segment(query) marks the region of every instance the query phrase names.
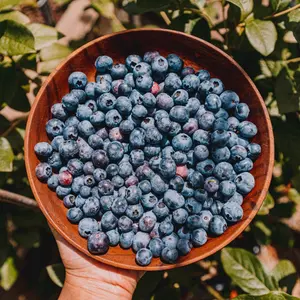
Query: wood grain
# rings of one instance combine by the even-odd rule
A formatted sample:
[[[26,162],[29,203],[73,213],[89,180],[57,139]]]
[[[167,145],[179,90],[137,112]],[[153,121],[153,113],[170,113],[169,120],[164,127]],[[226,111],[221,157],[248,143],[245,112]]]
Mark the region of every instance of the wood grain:
[[[272,175],[272,171],[274,160],[274,142],[271,124],[268,113],[262,98],[252,81],[242,68],[229,56],[211,44],[192,36],[182,33],[168,30],[156,29],[141,29],[126,31],[105,36],[90,42],[72,53],[48,78],[40,90],[32,107],[26,129],[25,146],[25,155],[26,167],[31,187],[38,204],[49,222],[64,238],[79,250],[99,261],[121,268],[152,271],[169,269],[190,264],[203,259],[221,249],[233,240],[247,227],[258,211],[267,193]],[[252,172],[256,180],[256,185],[252,192],[248,194],[243,203],[244,217],[240,222],[230,227],[222,236],[215,238],[209,238],[208,242],[202,247],[193,249],[190,254],[179,259],[176,264],[164,264],[158,259],[154,259],[148,267],[139,267],[135,262],[135,254],[130,250],[124,250],[118,247],[111,247],[107,254],[100,256],[91,255],[86,248],[87,241],[80,237],[77,231],[77,225],[70,224],[66,217],[66,209],[60,199],[43,184],[39,182],[35,176],[35,168],[38,162],[33,150],[35,143],[48,140],[45,130],[45,124],[51,117],[50,108],[52,104],[61,101],[62,96],[68,92],[67,77],[73,71],[84,71],[90,80],[94,80],[95,73],[94,64],[95,59],[100,55],[106,54],[110,56],[117,62],[124,62],[127,55],[134,53],[141,54],[150,50],[157,50],[164,56],[170,53],[176,53],[183,59],[186,65],[190,65],[197,69],[204,68],[208,70],[213,77],[219,78],[224,82],[226,89],[232,89],[238,93],[242,101],[248,104],[251,110],[249,119],[255,123],[259,130],[254,140],[262,146],[262,153],[255,163]]]

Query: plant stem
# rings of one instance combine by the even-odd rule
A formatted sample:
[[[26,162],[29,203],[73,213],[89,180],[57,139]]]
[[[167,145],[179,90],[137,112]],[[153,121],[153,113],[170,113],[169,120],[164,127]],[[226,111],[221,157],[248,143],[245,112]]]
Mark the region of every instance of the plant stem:
[[[0,190],[0,202],[3,202],[13,204],[24,207],[29,208],[35,210],[39,210],[39,208],[37,202],[33,199],[14,193],[1,189]]]
[[[5,137],[9,135],[21,122],[27,120],[28,116],[29,116],[29,112],[27,112],[18,119],[13,122],[12,123],[8,129],[0,135],[0,137]]]
[[[170,19],[169,18],[166,13],[162,11],[161,13],[160,11],[160,14],[162,18],[166,24],[167,25],[169,26],[171,23]]]
[[[226,299],[222,297],[222,295],[211,286],[206,283],[202,281],[199,282],[206,288],[206,289],[214,298],[215,299],[220,300],[224,300]]]
[[[284,61],[286,64],[292,63],[296,63],[299,62],[300,64],[300,57],[296,57],[298,58],[295,58]]]
[[[212,21],[207,13],[202,9],[200,9],[188,8],[188,11],[192,11],[191,12],[196,14],[202,17],[208,22],[209,26],[209,27],[213,27],[213,25]]]
[[[298,4],[290,8],[275,14],[270,16],[267,16],[263,19],[270,19],[274,18],[279,17],[288,13],[298,8],[300,8],[300,4]]]

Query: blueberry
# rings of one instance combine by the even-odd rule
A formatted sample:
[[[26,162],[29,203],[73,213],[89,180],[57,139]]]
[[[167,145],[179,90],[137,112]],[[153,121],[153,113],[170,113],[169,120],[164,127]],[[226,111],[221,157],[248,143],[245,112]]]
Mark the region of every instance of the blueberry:
[[[183,106],[175,105],[177,106],[172,107],[170,111],[170,119],[173,121],[180,123],[184,123],[188,121],[189,117],[189,115],[187,109]]]
[[[88,236],[88,249],[90,253],[95,254],[103,254],[107,252],[109,248],[109,240],[106,234],[102,232],[95,232]]]
[[[62,103],[55,103],[51,108],[52,117],[60,120],[65,121],[67,119],[68,115],[68,113],[63,106]]]
[[[45,142],[39,142],[41,143],[37,143],[34,147],[35,154],[36,154],[38,158],[42,159],[46,159],[47,158],[52,154],[53,150],[53,148],[49,143]]]
[[[75,199],[75,206],[81,208],[82,208],[82,207],[86,201],[88,199],[81,196],[82,195],[77,195],[77,197]]]
[[[156,221],[156,219],[150,216],[147,215],[143,215],[139,220],[139,229],[144,232],[152,232],[150,231],[154,228]]]
[[[164,244],[164,246],[169,248],[170,249],[176,249],[177,243],[179,239],[178,238],[177,234],[173,232],[172,233],[163,237],[162,240]]]
[[[195,189],[203,187],[204,180],[203,177],[201,173],[197,171],[193,171],[190,175],[188,175],[187,179],[190,185]]]
[[[143,104],[144,97],[139,91],[135,90],[133,90],[129,97],[130,101],[131,99],[132,105]]]
[[[95,98],[100,95],[106,93],[110,92],[112,87],[112,81],[107,80],[104,78],[98,78],[98,80],[95,84],[94,86],[94,90]],[[86,105],[88,105],[88,102],[86,102]]]
[[[99,182],[105,179],[106,179],[107,175],[106,171],[100,168],[95,168],[97,169],[94,169],[93,173],[94,179],[97,181],[95,182]]]
[[[110,143],[107,148],[107,155],[111,162],[116,161],[120,161],[122,158],[124,154],[124,150],[123,146],[120,142],[116,141],[114,141]]]
[[[198,130],[198,121],[196,119],[192,118],[191,118],[184,124],[183,128],[183,132],[189,135],[191,135]]]
[[[230,149],[231,155],[231,157],[230,157],[233,162],[237,162],[242,160],[246,158],[247,156],[247,151],[244,147],[239,145],[235,145]]]
[[[117,227],[118,221],[117,217],[110,211],[108,211],[104,213],[101,219],[101,225],[102,229],[106,231],[114,229]]]
[[[125,83],[121,83],[118,87],[118,95],[121,96],[128,96],[130,95],[132,91],[132,87],[128,85],[128,84],[124,82]]]
[[[205,230],[201,228],[197,229],[195,229],[192,233],[191,238],[192,244],[196,247],[198,247],[204,245],[207,241],[207,234]]]
[[[185,224],[185,223],[187,219],[188,215],[187,209],[186,211],[184,208],[180,208],[178,209],[174,211],[173,210],[172,217],[173,215],[173,220],[175,223],[180,225]]]
[[[108,127],[113,128],[119,126],[122,120],[122,117],[116,109],[111,109],[113,110],[108,111],[105,116],[105,122]]]
[[[170,189],[166,191],[164,195],[164,202],[168,207],[169,209],[174,210],[179,208],[183,206],[185,202],[185,201],[182,195],[181,195],[177,192],[174,190],[170,190]]]
[[[243,121],[238,125],[238,129],[239,133],[242,138],[250,138],[254,137],[257,133],[257,129],[256,125],[249,121]]]
[[[217,113],[215,113],[215,117],[218,119],[221,118],[227,120],[229,117],[229,115],[227,111],[221,107]]]
[[[169,179],[174,177],[176,173],[176,165],[173,159],[169,158],[162,158],[160,162],[159,169],[160,173],[164,178]]]
[[[164,221],[162,222],[161,222],[158,229],[161,236],[165,236],[169,235],[174,231],[174,227],[172,223],[173,222],[168,221]]]
[[[228,200],[227,202],[235,202],[240,205],[242,205],[243,201],[243,196],[237,192],[235,192]]]
[[[210,79],[210,74],[207,70],[203,69],[200,69],[196,74],[198,77],[201,83],[202,82]]]
[[[83,185],[80,189],[80,196],[81,196],[85,198],[89,197],[91,193],[91,187],[90,187]]]
[[[197,98],[193,97],[191,98],[189,98],[187,104],[186,103],[186,108],[190,116],[195,116],[195,115],[199,109],[200,107],[200,102]]]
[[[194,197],[198,202],[203,203],[208,199],[208,195],[206,190],[204,189],[197,189],[196,191],[195,189],[194,196]]]
[[[95,64],[96,70],[101,74],[105,73],[111,70],[111,69],[113,65],[113,61],[111,57],[104,55],[102,56],[100,56],[96,59]]]
[[[244,147],[245,148],[248,146],[249,142],[247,139],[243,138],[241,138],[239,137],[237,141],[237,144]]]
[[[187,156],[184,152],[180,151],[177,151],[172,154],[172,158],[174,161],[176,165],[183,165],[187,163]]]
[[[169,72],[180,73],[182,69],[183,66],[183,62],[181,58],[175,54],[169,54],[166,59],[167,59],[168,65],[169,66],[168,70]]]
[[[204,145],[199,145],[194,148],[194,154],[195,158],[199,161],[202,161],[208,158],[209,154],[209,152],[208,148]]]
[[[227,131],[229,129],[229,125],[227,120],[223,118],[217,118],[214,123],[213,126],[213,130],[216,131],[220,130]],[[228,132],[229,136],[230,139],[231,136],[230,134],[233,132]]]
[[[234,108],[237,106],[240,100],[239,101],[239,96],[234,92],[229,90],[225,90],[220,96],[220,98],[222,102],[222,108],[226,109],[227,110]]]
[[[141,204],[135,204],[133,205],[128,205],[127,209],[126,210],[126,215],[131,219],[134,221],[135,221],[139,220],[142,216],[144,212],[143,208]]]
[[[227,146],[222,148],[213,148],[211,152],[212,156],[212,158],[216,164],[217,163],[227,161],[229,160],[230,156],[230,151]]]
[[[102,128],[100,129],[95,133],[104,140],[108,138],[109,135],[107,130],[106,128]]]
[[[127,73],[125,77],[124,78],[124,83],[128,84],[126,85],[132,88],[135,88],[135,82],[134,78],[133,73]],[[130,93],[131,95],[132,90]]]
[[[206,98],[208,94],[213,93],[214,89],[214,87],[213,83],[209,80],[205,80],[200,83],[198,91],[197,96],[200,100],[204,100]]]
[[[56,189],[56,194],[58,197],[58,198],[62,199],[67,195],[71,193],[71,187],[67,186],[61,186],[59,185]]]
[[[47,179],[47,184],[49,188],[50,189],[54,191],[55,191],[55,190],[59,184],[58,179],[58,175],[56,174],[54,174]]]
[[[255,180],[252,174],[247,172],[243,172],[236,176],[235,181],[235,182],[237,189],[238,192],[243,195],[247,194],[254,188],[255,184]]]
[[[194,195],[194,190],[191,184],[187,182],[185,182],[184,186],[181,192],[182,196],[186,198],[193,197]]]
[[[158,120],[157,121],[157,127],[160,131],[164,133],[168,133],[171,129],[171,125],[172,123],[169,117],[164,117]],[[163,147],[165,145],[162,143],[169,143],[169,140],[164,136],[161,142],[162,144]]]
[[[81,136],[85,138],[90,136],[91,135],[95,133],[95,129],[91,123],[87,120],[82,120],[78,125],[78,131]]]
[[[218,192],[219,186],[219,182],[217,178],[213,177],[209,177],[205,179],[204,188],[207,192],[212,193],[216,192],[217,190]]]
[[[47,182],[47,180],[51,177],[52,173],[52,171],[51,166],[47,163],[39,163],[35,169],[35,172],[38,179],[42,182]]]
[[[147,210],[151,209],[157,204],[158,200],[156,196],[151,193],[147,193],[147,194],[142,195],[141,199],[141,203],[143,206],[145,210]]]
[[[95,99],[97,95],[96,94],[95,88],[97,84],[98,85],[96,82],[88,82],[88,83],[85,88],[85,92],[88,98]]]
[[[227,143],[227,146],[230,148],[238,144],[238,139],[239,139],[236,133],[232,131],[230,131],[228,132],[230,137]]]
[[[142,266],[146,266],[150,264],[152,259],[152,253],[149,249],[145,248],[141,248],[137,253],[136,256],[136,260],[137,264],[141,265]]]
[[[234,223],[242,219],[243,215],[243,210],[241,206],[237,203],[233,201],[231,201],[226,203],[225,203],[222,209],[222,214],[225,219],[228,223]]]
[[[106,234],[109,240],[109,245],[112,246],[117,246],[119,244],[120,236],[119,232],[115,229],[114,230],[110,230],[106,232]]]
[[[192,140],[187,134],[181,133],[177,135],[172,139],[172,145],[175,151],[182,151],[186,152],[190,150],[192,146]]]
[[[139,166],[143,165],[145,159],[144,154],[144,152],[140,149],[134,149],[136,150],[132,150],[130,154],[130,161],[131,163],[135,168]]]
[[[94,149],[99,149],[103,147],[103,141],[97,134],[93,134],[89,136],[88,140],[88,144]]]
[[[98,186],[100,195],[112,195],[114,190],[114,187],[111,181],[109,180],[103,180],[99,182]]]
[[[82,176],[78,177],[75,177],[72,184],[71,188],[73,193],[75,194],[79,194],[81,188],[84,184],[84,177]]]
[[[214,171],[213,173],[216,178],[222,181],[223,180],[233,180],[235,177],[235,173],[233,169],[232,165],[227,162],[220,162],[215,166]]]
[[[258,144],[254,143],[250,143],[250,144],[246,146],[247,152],[248,157],[252,160],[253,160],[253,161],[257,159],[261,152],[261,146]]]
[[[75,199],[76,197],[74,195],[70,194],[68,195],[66,195],[63,199],[63,203],[66,208],[71,208],[75,206]]]
[[[210,212],[214,215],[219,215],[221,214],[222,208],[224,204],[218,200],[215,200],[210,207]]]
[[[213,198],[206,198],[204,202],[202,204],[202,209],[205,210],[209,210],[213,204],[214,201]]]
[[[125,65],[120,63],[113,65],[110,71],[110,73],[111,75],[114,80],[119,79],[123,79],[128,72],[128,71]]]
[[[50,119],[46,124],[46,130],[47,134],[50,139],[53,139],[54,137],[62,135],[64,127],[66,126],[64,124],[61,120],[57,119],[53,118],[55,119]]]
[[[208,111],[204,113],[198,118],[199,127],[200,129],[209,130],[213,127],[213,124],[215,120],[214,114],[212,112]]]
[[[250,112],[250,110],[247,104],[245,103],[238,103],[240,104],[236,105],[235,110],[235,114],[234,112],[235,117],[241,121],[243,121],[247,119]]]
[[[135,79],[139,77],[139,76],[148,75],[150,76],[152,72],[151,67],[148,63],[144,62],[140,62],[136,64],[133,69],[133,76]]]
[[[111,178],[119,174],[119,169],[118,165],[117,165],[113,163],[111,164],[109,164],[106,169],[106,173],[108,178]]]
[[[230,131],[237,132],[238,130],[239,123],[240,123],[238,119],[234,117],[230,117],[226,120],[228,121],[229,129]]]
[[[78,98],[79,102],[79,104],[81,104],[85,103],[87,95],[86,94],[84,90],[80,89],[72,89],[70,93],[71,94]]]
[[[163,110],[168,111],[174,106],[174,102],[173,100],[168,94],[164,93],[160,93],[156,98],[156,103],[157,107]],[[168,117],[168,114],[166,114],[166,117]]]
[[[117,101],[116,97],[113,94],[109,93],[104,93],[106,94],[102,94],[97,100],[97,106],[100,111],[105,112],[109,111],[110,110],[114,109],[115,106]]]
[[[136,79],[135,83],[136,87],[137,90],[143,92],[149,92],[151,89],[153,84],[153,80],[151,76],[149,74],[145,74],[143,75],[139,75]]]
[[[149,248],[152,253],[153,257],[159,257],[161,254],[162,250],[164,246],[164,244],[162,240],[158,238],[155,238],[150,241],[148,246]]]
[[[145,130],[141,128],[135,128],[131,133],[129,139],[130,143],[133,148],[140,148],[144,146],[145,146]]]
[[[191,150],[189,152],[188,150],[187,157],[187,163],[188,167],[194,167],[196,162],[195,155],[194,156],[194,152],[195,151]]]
[[[142,58],[138,55],[132,54],[134,55],[130,55],[126,58],[125,63],[126,66],[129,71],[132,72],[134,67],[142,61]]]
[[[200,80],[199,79],[196,75],[192,74],[188,74],[190,75],[185,76],[182,81],[182,85],[185,90],[190,94],[191,94],[195,93],[198,89],[200,84]]]
[[[169,210],[167,206],[166,206],[164,202],[161,201],[159,202],[154,206],[153,210],[152,210],[154,214],[155,214],[158,219],[162,219],[168,215],[169,214]]]
[[[98,83],[102,81],[103,80],[105,80],[111,83],[112,83],[112,78],[110,74],[97,74],[95,79],[97,80],[94,80]]]
[[[158,82],[159,82],[163,81],[167,73],[168,69],[168,64],[167,60],[163,57],[159,55],[156,55],[152,60],[151,64],[153,75],[154,80]]]
[[[120,231],[121,232],[127,232],[132,231],[133,226],[133,222],[130,218],[126,216],[123,216],[119,218],[118,223],[118,228]]]
[[[199,129],[194,132],[193,137],[192,137],[195,144],[198,145],[198,144],[208,146],[210,145],[210,134],[209,132],[202,129]]]
[[[95,179],[94,179],[93,175],[86,175],[84,178],[84,184],[89,187],[92,187],[96,185]]]
[[[222,102],[219,96],[215,94],[210,94],[206,97],[205,102],[205,108],[210,111],[214,112],[218,112],[218,111],[221,107]]]
[[[119,175],[124,178],[125,178],[131,175],[133,171],[132,165],[128,162],[123,162],[119,164]]]
[[[106,151],[102,150],[95,150],[92,154],[92,161],[95,167],[104,168],[109,164],[109,159],[107,155]]]
[[[87,83],[87,77],[84,73],[80,72],[72,72],[68,78],[68,83],[71,89],[84,89]]]
[[[206,159],[206,160],[199,162],[196,166],[196,170],[200,172],[203,176],[208,176],[212,175],[213,172],[215,167],[215,163],[211,160],[210,159]]]
[[[151,64],[153,60],[156,56],[159,56],[159,52],[155,51],[148,51],[150,52],[146,52],[143,57],[143,61],[144,61],[149,64]]]
[[[59,136],[54,137],[52,141],[51,140],[51,145],[53,149],[53,150],[58,151],[59,149],[60,143],[61,145],[64,141],[64,139],[62,135],[57,135]]]
[[[81,209],[77,207],[73,207],[69,209],[68,209],[67,213],[67,217],[70,222],[76,224],[74,223],[78,223],[83,217],[83,213]]]
[[[161,195],[165,193],[168,188],[168,186],[162,179],[159,175],[156,175],[152,177],[150,181],[151,182],[152,190],[154,194]]]
[[[128,205],[125,199],[121,197],[117,197],[113,202],[111,207],[111,211],[116,215],[122,215],[124,214],[126,210]]]
[[[123,120],[120,124],[120,125],[119,129],[121,133],[125,134],[129,134],[134,130],[135,126],[135,125],[132,121],[128,120]]]
[[[176,262],[178,258],[178,251],[175,249],[170,249],[166,247],[162,250],[161,254],[161,258],[165,263],[169,263],[171,264]]]
[[[213,85],[213,90],[212,92],[218,95],[220,95],[224,90],[224,86],[221,80],[216,78],[211,78],[210,81]]]
[[[174,93],[174,92],[182,87],[182,82],[179,76],[175,73],[168,73],[166,77],[164,83],[164,91],[170,95]]]
[[[84,238],[88,238],[88,236],[95,232],[97,232],[99,229],[98,223],[95,219],[91,218],[84,218],[82,219],[81,219],[78,225],[78,231],[81,237],[82,236]]]
[[[191,197],[186,199],[185,206],[186,211],[190,214],[199,214],[202,208],[202,207],[201,203],[195,200],[195,198]]]
[[[144,195],[150,193],[151,189],[151,185],[150,181],[146,180],[144,180],[140,182],[138,186],[139,186],[140,189]]]
[[[181,131],[181,125],[179,123],[175,122],[171,122],[170,124],[170,128],[169,129],[168,134],[173,137],[180,133]]]
[[[116,102],[115,107],[121,115],[128,115],[130,114],[132,109],[132,105],[130,99],[124,96],[121,96],[117,98]]]
[[[111,210],[111,207],[114,199],[115,198],[111,195],[107,196],[104,196],[100,197],[100,202],[101,208],[103,211],[107,211]]]
[[[191,234],[189,229],[188,229],[185,226],[181,227],[177,232],[177,236],[178,234],[179,239],[183,239],[190,240]]]
[[[148,145],[150,146],[145,146],[144,151],[145,157],[149,158],[159,155],[159,154],[161,150],[160,146]]]
[[[210,232],[214,235],[218,236],[222,234],[226,231],[227,227],[227,224],[225,220],[222,216],[218,215],[215,215],[211,220],[209,227]]]
[[[229,180],[225,180],[220,183],[220,191],[225,197],[229,197],[233,196],[233,195],[236,191],[236,187],[235,183]]]
[[[120,243],[119,243],[122,248],[124,249],[128,249],[132,246],[134,235],[135,235],[133,231],[129,231],[131,232],[122,233],[120,236]]]
[[[134,118],[138,118],[141,119],[147,116],[147,112],[148,113],[146,108],[142,105],[138,105],[140,104],[136,105],[135,105],[132,110],[132,115]]]

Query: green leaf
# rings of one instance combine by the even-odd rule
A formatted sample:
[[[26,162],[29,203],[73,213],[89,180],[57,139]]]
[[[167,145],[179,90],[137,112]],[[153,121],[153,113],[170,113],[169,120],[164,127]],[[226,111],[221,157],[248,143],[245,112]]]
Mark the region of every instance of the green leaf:
[[[234,248],[224,248],[221,252],[221,260],[225,271],[238,286],[247,293],[250,293],[254,295],[261,295],[269,293],[272,290],[276,290],[277,286],[275,284],[274,280],[272,280],[271,276],[267,275],[258,259],[252,254],[244,249]]]
[[[251,45],[260,53],[265,56],[266,56],[273,52],[275,47],[275,45],[277,38],[277,32],[275,26],[272,21],[250,20],[252,21],[246,22],[246,35]]]
[[[300,96],[297,92],[296,88],[295,87],[295,82],[291,75],[288,71],[287,68],[283,68],[276,79],[275,90],[275,97],[277,101],[278,107],[280,113],[283,114],[291,112],[295,112],[299,110],[300,105],[299,107]]]
[[[253,0],[226,0],[229,2],[240,8],[241,14],[240,20],[242,21],[252,12],[253,8]]]
[[[208,41],[210,41],[211,38],[209,25],[205,19],[202,18],[197,21],[192,30],[191,34]]]
[[[114,3],[110,0],[92,0],[91,5],[99,14],[107,18],[112,19],[115,15],[115,8]]]
[[[3,289],[7,291],[10,289],[17,279],[18,275],[18,271],[15,266],[14,261],[15,260],[11,257],[8,257],[2,267],[1,266],[0,275],[1,279],[0,284]]]
[[[0,0],[0,11],[9,7],[11,7],[16,5],[20,3],[22,1],[20,0]]]
[[[299,44],[300,42],[300,9],[299,9],[291,11],[288,15],[289,22],[288,26],[293,32],[294,36],[298,42]]]
[[[52,281],[58,286],[63,288],[63,284],[65,279],[65,270],[63,264],[54,264],[46,267],[47,272]]]
[[[32,23],[27,26],[27,27],[32,33],[34,37],[35,41],[35,49],[37,50],[41,50],[41,49],[49,46],[54,43],[60,38],[63,36],[54,28],[43,24],[36,23]]]
[[[48,74],[73,51],[69,47],[56,43],[55,43],[50,46],[46,48],[43,48],[40,52],[40,58],[42,62],[40,62],[38,67],[38,72],[41,74]]]
[[[13,163],[14,155],[11,146],[6,138],[2,137],[0,137],[0,172],[11,172],[13,169]]]
[[[297,300],[300,298],[294,297],[283,292],[277,291],[275,291],[262,296],[246,295],[241,295],[233,299],[236,300]]]
[[[297,272],[294,266],[291,261],[287,260],[281,260],[271,272],[271,275],[278,281],[279,281],[285,277],[286,277]]]
[[[21,55],[34,52],[34,38],[31,32],[24,26],[11,20],[7,20],[0,23],[0,53],[11,56],[17,55]]]
[[[274,199],[270,193],[268,193],[259,211],[258,210],[258,215],[265,215],[269,214],[270,209],[272,209],[274,207],[275,203]]]
[[[5,103],[9,103],[12,98],[14,97],[17,84],[16,71],[15,66],[10,65],[0,64],[0,92],[1,90],[0,99],[0,105],[5,102]]]
[[[0,22],[4,21],[5,20],[11,20],[22,24],[26,24],[30,22],[30,19],[24,14],[18,11],[10,11],[12,12],[0,13]]]
[[[289,22],[294,23],[299,23],[300,21],[300,10],[298,9],[291,11],[288,15]]]
[[[274,12],[282,11],[284,9],[291,3],[291,0],[271,0],[271,5]]]

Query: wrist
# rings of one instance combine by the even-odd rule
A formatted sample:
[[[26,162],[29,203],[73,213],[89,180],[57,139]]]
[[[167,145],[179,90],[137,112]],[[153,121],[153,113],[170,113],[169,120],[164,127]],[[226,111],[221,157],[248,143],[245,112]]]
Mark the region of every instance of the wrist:
[[[66,300],[87,299],[91,300],[108,299],[122,299],[127,300],[131,299],[136,286],[136,281],[131,280],[127,281],[117,282],[111,282],[104,280],[101,278],[98,280],[87,278],[83,275],[84,276],[77,276],[66,274],[66,279],[62,291],[60,295],[59,300]]]

